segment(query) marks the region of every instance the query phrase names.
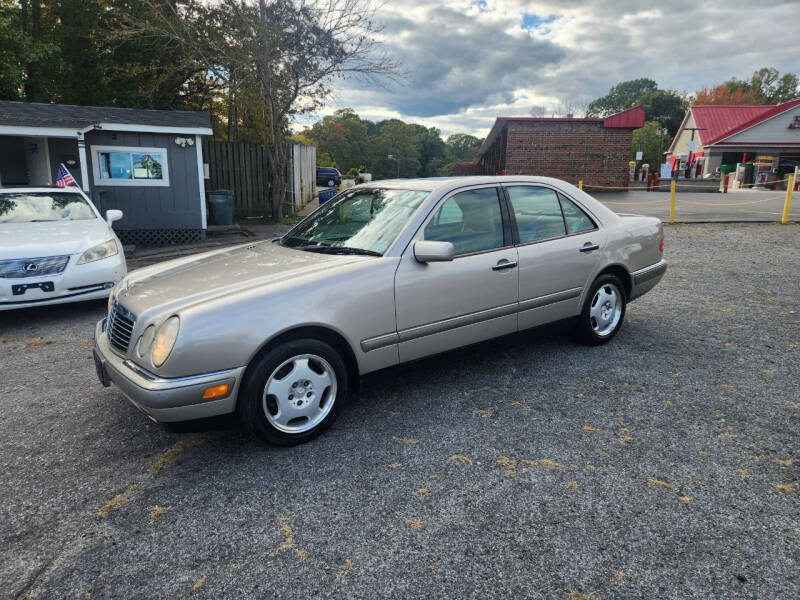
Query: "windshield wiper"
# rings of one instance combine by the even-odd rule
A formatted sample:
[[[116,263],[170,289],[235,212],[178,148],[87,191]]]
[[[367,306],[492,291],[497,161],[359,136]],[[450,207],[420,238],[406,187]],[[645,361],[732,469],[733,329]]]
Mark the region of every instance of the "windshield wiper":
[[[295,247],[296,250],[306,251],[330,254],[353,255],[382,256],[381,253],[370,250],[358,248],[343,246],[308,245],[304,246]]]

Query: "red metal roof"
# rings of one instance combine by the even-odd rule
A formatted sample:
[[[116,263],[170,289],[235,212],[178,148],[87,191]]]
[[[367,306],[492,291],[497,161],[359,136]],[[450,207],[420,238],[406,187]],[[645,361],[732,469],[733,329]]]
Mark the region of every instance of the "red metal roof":
[[[639,128],[644,125],[645,117],[645,111],[642,106],[636,106],[615,114],[603,119],[603,124],[605,128]]]
[[[780,104],[774,105],[695,105],[690,108],[696,127],[704,129],[697,132],[701,145],[706,146],[713,144],[719,141],[800,104],[800,98]]]

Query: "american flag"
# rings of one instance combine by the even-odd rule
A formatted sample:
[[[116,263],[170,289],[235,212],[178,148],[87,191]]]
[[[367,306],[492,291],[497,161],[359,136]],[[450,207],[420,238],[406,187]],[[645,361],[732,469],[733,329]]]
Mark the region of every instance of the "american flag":
[[[60,164],[55,185],[59,187],[77,186],[77,183],[63,163]]]

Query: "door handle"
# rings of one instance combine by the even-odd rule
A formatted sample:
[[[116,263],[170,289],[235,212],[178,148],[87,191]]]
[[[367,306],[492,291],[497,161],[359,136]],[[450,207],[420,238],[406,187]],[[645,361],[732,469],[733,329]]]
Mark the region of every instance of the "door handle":
[[[599,245],[597,244],[592,244],[591,242],[587,242],[585,245],[578,250],[583,253],[587,252],[591,252],[599,249]]]
[[[519,264],[515,261],[510,261],[506,259],[501,259],[496,265],[492,267],[492,271],[500,271],[508,269],[515,268]]]

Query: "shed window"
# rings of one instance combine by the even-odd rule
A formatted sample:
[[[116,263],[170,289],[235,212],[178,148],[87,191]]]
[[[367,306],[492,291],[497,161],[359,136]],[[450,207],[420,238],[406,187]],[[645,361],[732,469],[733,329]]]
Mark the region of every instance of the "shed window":
[[[95,185],[162,186],[169,186],[169,180],[166,148],[112,147],[95,147],[93,149]]]

